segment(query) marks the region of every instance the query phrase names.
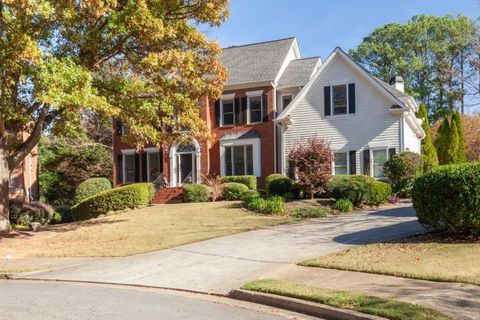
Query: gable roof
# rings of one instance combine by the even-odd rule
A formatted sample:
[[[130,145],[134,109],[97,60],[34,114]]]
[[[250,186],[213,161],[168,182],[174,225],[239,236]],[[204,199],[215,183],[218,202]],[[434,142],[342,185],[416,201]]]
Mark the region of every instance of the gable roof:
[[[279,73],[291,48],[296,42],[295,37],[282,39],[264,42],[224,48],[220,60],[228,71],[228,77],[225,86],[259,82],[274,81]]]
[[[290,61],[290,62],[285,70],[282,74],[280,79],[278,83],[278,89],[283,88],[302,87],[305,85],[316,70],[320,62],[320,57],[310,57],[308,58],[297,59]]]

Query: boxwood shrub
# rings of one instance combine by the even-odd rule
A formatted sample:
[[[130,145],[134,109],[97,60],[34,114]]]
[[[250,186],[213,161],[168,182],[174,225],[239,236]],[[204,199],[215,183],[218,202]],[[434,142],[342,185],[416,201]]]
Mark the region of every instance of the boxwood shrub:
[[[72,207],[72,214],[75,221],[92,219],[110,212],[114,212],[126,209],[131,209],[148,205],[151,201],[155,193],[154,187],[152,183],[136,183],[104,191],[90,197]]]
[[[188,184],[183,186],[183,198],[184,202],[208,202],[209,198],[209,194],[206,186],[205,185],[197,184]]]
[[[416,179],[412,191],[412,201],[420,223],[433,227],[439,227],[446,228],[449,232],[454,232],[476,234],[480,234],[480,162],[470,163],[441,166]]]
[[[265,191],[270,195],[282,195],[286,193],[291,192],[292,188],[292,181],[288,178],[280,174],[272,174],[267,177],[265,183]]]
[[[94,195],[98,193],[113,188],[110,182],[107,178],[101,177],[96,178],[91,178],[86,180],[78,185],[75,192],[74,204],[78,203],[89,197]]]
[[[390,184],[385,182],[377,181],[372,181],[370,185],[370,193],[369,198],[366,202],[367,204],[372,205],[377,205],[385,203],[391,197],[392,193],[392,188]]]
[[[230,183],[225,183],[224,188],[224,196],[225,200],[240,200],[243,193],[250,189],[244,184],[243,183],[229,182]]]
[[[251,190],[256,190],[257,188],[257,177],[252,175],[246,175],[244,176],[227,176],[221,177],[221,182],[224,183],[233,183],[231,182],[237,183],[241,183],[245,185]]]
[[[248,206],[248,203],[252,200],[256,198],[259,198],[260,196],[259,192],[256,190],[248,190],[241,194],[241,200],[245,202]]]
[[[336,199],[348,199],[355,206],[359,206],[363,204],[368,204],[377,205],[385,202],[391,196],[391,186],[387,183],[378,181],[371,177],[363,175],[338,175],[332,177],[327,187],[328,192],[330,196]]]

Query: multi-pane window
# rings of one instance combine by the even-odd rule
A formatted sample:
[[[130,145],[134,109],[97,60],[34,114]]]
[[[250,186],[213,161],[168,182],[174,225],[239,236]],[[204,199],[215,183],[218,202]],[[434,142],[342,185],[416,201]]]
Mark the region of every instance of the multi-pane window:
[[[348,174],[348,170],[347,153],[335,153],[335,165],[334,169],[335,171],[335,175],[346,174]]]
[[[249,122],[251,123],[255,123],[262,122],[263,117],[262,116],[262,96],[250,96],[252,97],[248,97],[249,101],[249,116],[250,114]]]
[[[135,154],[125,154],[123,155],[124,175],[124,183],[126,184],[135,182]]]
[[[235,114],[234,105],[234,101],[233,99],[230,99],[226,100],[222,100],[222,124],[225,125],[234,125],[234,112]]]
[[[385,149],[379,149],[377,150],[372,150],[373,174],[374,178],[384,178],[384,174],[383,171],[384,165],[387,160],[387,150]]]
[[[155,181],[160,175],[161,174],[160,157],[160,153],[158,152],[148,152],[147,155],[147,161],[148,177],[147,177],[149,182]]]
[[[282,110],[283,110],[290,104],[293,99],[293,96],[291,95],[286,95],[282,96]]]
[[[240,145],[238,146],[231,146],[225,147],[225,173],[227,176],[234,175],[253,175],[253,149],[252,145]]]
[[[346,114],[347,112],[347,85],[337,85],[332,87],[333,99],[332,97],[333,107],[333,114],[335,115],[342,114]]]

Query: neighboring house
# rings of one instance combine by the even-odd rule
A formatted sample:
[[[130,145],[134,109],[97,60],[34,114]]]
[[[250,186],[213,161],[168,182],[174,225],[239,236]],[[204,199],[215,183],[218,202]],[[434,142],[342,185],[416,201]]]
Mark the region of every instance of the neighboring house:
[[[321,64],[319,57],[302,58],[295,37],[279,40],[225,48],[220,59],[228,70],[228,78],[223,89],[223,94],[218,101],[210,101],[206,96],[201,102],[204,107],[202,117],[213,134],[214,140],[204,143],[193,141],[189,144],[174,144],[167,149],[162,150],[153,146],[139,153],[132,147],[122,143],[121,136],[124,129],[115,123],[116,133],[114,137],[115,171],[115,185],[143,181],[153,181],[166,180],[169,186],[179,186],[185,183],[199,183],[204,175],[257,175],[261,187],[263,183],[263,178],[281,170],[281,158],[278,127],[273,121],[277,114],[285,108],[307,82]]]
[[[290,149],[297,142],[312,136],[328,140],[336,154],[335,173],[369,174],[381,179],[382,164],[392,153],[405,150],[420,151],[420,140],[425,135],[414,113],[417,108],[415,100],[403,93],[400,83],[394,83],[397,89],[372,77],[341,50],[337,48],[322,65],[319,57],[302,58],[295,37],[272,41],[224,48],[221,60],[228,70],[228,76],[220,100],[212,101],[205,96],[200,103],[204,106],[201,115],[215,139],[201,143],[195,140],[188,144],[175,143],[167,148],[148,147],[139,153],[134,148],[123,143],[122,138],[125,128],[118,122],[114,122],[115,185],[144,181],[166,182],[169,186],[174,187],[187,183],[199,183],[204,175],[254,175],[258,177],[259,187],[263,186],[264,178],[275,172],[287,172],[288,164],[285,160]]]
[[[384,178],[383,165],[388,158],[395,153],[409,150],[420,154],[420,142],[425,136],[420,120],[416,118],[415,113],[419,108],[413,98],[404,93],[404,83],[401,77],[393,77],[389,84],[373,77],[344,52],[340,48],[336,48],[293,101],[278,117],[275,122],[282,126],[282,157],[285,158],[294,145],[311,137],[318,137],[328,141],[335,155],[333,166],[333,174],[365,174],[380,179]],[[288,164],[283,164],[283,172],[287,171]]]
[[[39,199],[38,165],[38,150],[36,145],[31,152],[26,157],[19,166],[15,168],[10,175],[9,187],[10,199],[21,200],[27,202]],[[28,137],[28,133],[23,133],[22,136],[24,142]]]

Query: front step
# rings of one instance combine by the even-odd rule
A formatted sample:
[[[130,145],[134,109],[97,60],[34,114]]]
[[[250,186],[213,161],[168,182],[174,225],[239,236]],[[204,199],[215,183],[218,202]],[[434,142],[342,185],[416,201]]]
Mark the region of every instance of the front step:
[[[165,187],[167,188],[162,188],[158,189],[152,201],[153,204],[161,204],[182,203],[183,201],[183,188],[181,187]]]

